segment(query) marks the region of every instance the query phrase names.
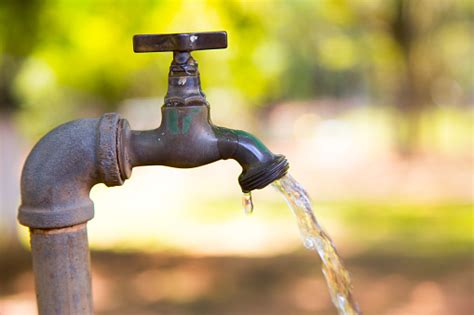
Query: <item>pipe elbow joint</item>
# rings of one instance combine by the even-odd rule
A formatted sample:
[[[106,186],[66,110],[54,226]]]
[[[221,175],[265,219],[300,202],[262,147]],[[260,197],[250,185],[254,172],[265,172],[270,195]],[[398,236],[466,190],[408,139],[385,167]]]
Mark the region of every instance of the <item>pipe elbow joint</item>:
[[[109,186],[121,185],[125,178],[120,172],[117,141],[120,120],[118,114],[108,113],[97,119],[81,119],[64,124],[51,131],[38,142],[29,155],[23,168],[21,180],[21,195],[22,203],[19,209],[18,218],[21,224],[34,228],[60,228],[80,224],[93,218],[94,212],[93,203],[89,197],[90,190],[96,183],[103,183]]]
[[[249,192],[255,189],[262,189],[274,181],[286,175],[289,168],[289,164],[286,158],[282,155],[278,154],[274,154],[258,139],[250,133],[240,130],[235,130],[219,127],[215,127],[215,132],[218,139],[218,148],[223,159],[234,159],[241,165],[243,170],[238,179],[243,192]]]

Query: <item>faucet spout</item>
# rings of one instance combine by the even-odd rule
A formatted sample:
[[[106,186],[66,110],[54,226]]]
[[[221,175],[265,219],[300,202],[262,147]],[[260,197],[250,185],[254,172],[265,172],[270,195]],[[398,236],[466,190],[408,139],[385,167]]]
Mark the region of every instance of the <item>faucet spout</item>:
[[[243,170],[238,179],[243,192],[249,192],[255,189],[261,189],[276,180],[286,175],[289,168],[289,164],[284,155],[274,154],[257,138],[248,132],[240,130],[235,130],[213,126],[218,139],[218,146],[222,159],[234,159],[240,164]]]

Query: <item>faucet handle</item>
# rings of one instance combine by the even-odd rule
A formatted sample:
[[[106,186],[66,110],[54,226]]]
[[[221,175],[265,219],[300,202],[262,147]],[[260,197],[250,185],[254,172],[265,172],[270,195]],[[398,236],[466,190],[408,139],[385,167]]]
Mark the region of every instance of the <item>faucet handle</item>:
[[[133,40],[133,44],[134,52],[138,53],[147,52],[185,51],[186,52],[197,50],[218,49],[227,48],[227,34],[224,30],[219,32],[209,32],[187,33],[165,34],[144,34],[134,35]]]

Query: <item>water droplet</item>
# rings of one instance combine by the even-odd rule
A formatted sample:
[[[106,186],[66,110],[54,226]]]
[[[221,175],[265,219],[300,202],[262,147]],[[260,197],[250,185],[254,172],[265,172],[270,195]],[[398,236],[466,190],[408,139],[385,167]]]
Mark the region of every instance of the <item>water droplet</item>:
[[[243,193],[242,204],[245,214],[252,214],[254,209],[251,192]]]
[[[303,241],[303,243],[306,248],[311,250],[315,248],[314,240],[310,237],[305,237]]]

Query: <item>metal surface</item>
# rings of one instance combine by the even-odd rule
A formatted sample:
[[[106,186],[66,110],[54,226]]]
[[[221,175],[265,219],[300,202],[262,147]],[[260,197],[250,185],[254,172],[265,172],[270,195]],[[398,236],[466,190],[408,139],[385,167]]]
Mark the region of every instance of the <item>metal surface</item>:
[[[223,31],[219,32],[209,32],[187,33],[165,34],[145,34],[135,35],[133,38],[133,44],[134,52],[155,52],[178,51],[207,50],[205,49],[220,49],[227,48],[227,33]]]
[[[216,126],[211,123],[209,117],[209,107],[205,105],[197,105],[193,106],[162,106],[162,122],[160,127],[154,130],[138,131],[123,130],[122,142],[118,152],[125,151],[128,158],[128,164],[132,167],[147,165],[163,165],[180,168],[189,168],[201,166],[222,159],[234,159],[242,166],[243,171],[239,178],[239,182],[244,192],[263,188],[275,180],[285,175],[288,169],[288,162],[280,155],[275,155],[260,141],[252,135],[244,131],[225,128]]]
[[[135,49],[139,51],[174,51],[168,79],[169,85],[162,111],[162,121],[159,128],[146,131],[133,131],[126,120],[113,113],[105,114],[99,119],[83,119],[67,123],[51,131],[33,148],[24,166],[21,181],[21,193],[22,201],[18,216],[20,223],[31,228],[31,240],[39,310],[41,315],[58,314],[92,314],[88,245],[85,224],[94,214],[93,204],[89,197],[90,190],[96,183],[103,183],[109,186],[121,185],[130,176],[133,167],[148,165],[163,165],[181,168],[197,167],[222,159],[235,159],[244,169],[238,178],[243,192],[262,188],[285,175],[288,169],[288,163],[283,155],[275,155],[259,140],[247,132],[215,126],[211,123],[208,103],[201,88],[197,62],[191,57],[190,50],[224,48],[228,45],[225,32],[211,33],[173,34],[169,35],[139,35],[134,38]]]
[[[93,315],[91,288],[90,263],[86,224],[81,224],[71,227],[45,230],[39,229],[30,229],[33,263],[33,267],[38,305],[39,315]]]
[[[75,225],[90,220],[93,216],[93,204],[89,197],[89,191],[96,183],[104,183],[109,186],[115,186],[123,183],[118,165],[116,136],[118,123],[118,114],[106,114],[100,119],[82,119],[64,124],[53,130],[40,140],[32,150],[25,163],[22,174],[21,183],[21,189],[22,203],[19,209],[19,221],[24,225],[35,228],[57,228]]]
[[[110,186],[115,186],[122,185],[123,183],[128,177],[121,174],[120,169],[117,148],[117,133],[119,122],[119,115],[115,113],[106,113],[101,118],[98,124],[98,129],[96,149],[96,156],[98,164],[97,170],[102,183],[103,182]]]
[[[145,131],[131,131],[123,130],[122,140],[119,148],[119,155],[127,155],[130,167],[145,165],[164,165],[182,168],[198,167],[222,159],[234,159],[242,166],[243,171],[239,178],[239,183],[244,192],[262,188],[279,178],[285,175],[288,169],[288,163],[282,155],[275,155],[260,141],[252,135],[243,131],[214,126],[210,120],[209,105],[201,88],[198,64],[189,51],[196,49],[216,48],[219,42],[225,48],[227,40],[225,32],[202,33],[159,35],[135,35],[134,40],[135,51],[174,51],[168,79],[168,90],[162,110],[162,119],[161,126],[155,130]],[[192,36],[198,37],[191,43]]]
[[[173,60],[171,64],[168,79],[168,90],[165,99],[165,106],[169,106],[173,107],[176,106],[199,105],[207,104],[204,93],[201,88],[200,79],[200,75],[198,69],[198,64],[189,52],[175,52],[173,55]]]
[[[71,122],[58,127],[46,135],[34,148],[27,159],[22,174],[21,186],[22,202],[18,216],[20,223],[30,227],[31,242],[39,315],[57,314],[84,315],[93,314],[92,305],[89,254],[85,222],[93,217],[93,203],[89,197],[90,190],[96,183],[104,183],[109,186],[121,185],[126,177],[120,171],[117,146],[120,117],[114,113],[104,114],[100,119],[84,119]]]

